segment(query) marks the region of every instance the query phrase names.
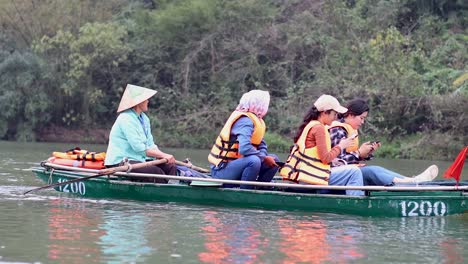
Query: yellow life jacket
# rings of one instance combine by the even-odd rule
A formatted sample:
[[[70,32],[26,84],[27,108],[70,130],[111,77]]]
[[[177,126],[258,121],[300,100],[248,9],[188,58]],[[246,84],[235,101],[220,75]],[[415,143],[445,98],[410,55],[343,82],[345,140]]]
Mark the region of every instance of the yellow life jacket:
[[[310,148],[306,148],[305,143],[307,136],[311,128],[316,125],[322,125],[319,121],[313,120],[304,128],[301,135],[294,146],[284,166],[280,170],[280,174],[284,179],[296,182],[303,182],[316,185],[328,185],[328,181],[330,173],[331,164],[323,164],[318,155],[317,146]],[[327,151],[331,151],[331,141],[328,130],[325,129],[326,139]]]
[[[104,161],[106,156],[106,152],[95,153],[97,152],[90,152],[86,150],[82,150],[78,148],[74,148],[76,149],[72,149],[65,152],[53,152],[52,155],[57,158],[75,160],[99,161]]]
[[[240,118],[244,116],[249,117],[252,121],[254,125],[254,130],[251,139],[251,143],[254,147],[258,147],[262,140],[265,134],[266,127],[263,119],[258,118],[254,113],[246,112],[234,111],[226,122],[215,142],[208,157],[208,161],[212,164],[216,166],[223,162],[229,162],[239,158],[243,156],[239,152],[239,144],[238,140],[230,141],[230,137],[233,124]]]
[[[358,130],[355,130],[351,125],[337,121],[333,121],[329,128],[329,130],[335,127],[340,127],[344,128],[347,132],[347,135],[348,137],[355,134],[357,135],[358,134]],[[350,147],[346,148],[346,152],[350,153],[358,150],[359,148],[359,139],[360,138],[356,137],[354,139],[354,144]]]

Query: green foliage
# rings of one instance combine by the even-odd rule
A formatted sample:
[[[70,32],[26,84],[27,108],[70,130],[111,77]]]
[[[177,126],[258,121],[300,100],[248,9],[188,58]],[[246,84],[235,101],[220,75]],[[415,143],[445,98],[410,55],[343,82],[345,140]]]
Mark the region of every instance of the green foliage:
[[[0,96],[0,139],[13,139],[30,141],[35,139],[35,132],[45,124],[50,118],[49,110],[52,103],[47,96],[48,92],[47,87],[48,83],[39,65],[37,57],[30,53],[22,53],[15,52],[10,54],[3,54],[0,58]]]
[[[267,132],[264,139],[267,143],[269,152],[272,153],[289,153],[291,145],[292,146],[293,145],[291,140],[280,135],[279,134]]]
[[[0,0],[0,23],[4,31],[15,39],[17,48],[28,48],[34,41],[46,36],[51,36],[56,34],[59,30],[72,32],[76,33],[85,23],[106,21],[128,4],[128,0],[108,0],[104,1],[86,0],[66,0],[28,1],[24,0],[22,1]]]
[[[321,93],[332,94],[344,102],[355,97],[367,98],[371,107],[369,118],[361,133],[364,138],[378,138],[386,143],[379,154],[388,157],[447,159],[458,146],[466,145],[468,82],[464,76],[468,73],[468,5],[462,0],[343,0],[320,1],[298,0],[237,0],[158,0],[62,1],[53,0],[41,2],[35,1],[36,9],[27,1],[0,1],[1,14],[15,14],[10,18],[0,14],[0,20],[5,29],[1,38],[0,75],[12,90],[2,87],[0,95],[5,112],[0,113],[0,136],[29,139],[27,131],[21,135],[15,132],[16,128],[37,133],[37,126],[47,119],[52,125],[79,128],[91,126],[110,128],[124,87],[128,82],[160,91],[152,100],[150,114],[156,140],[159,145],[210,148],[220,129],[244,92],[253,89],[267,89],[271,95],[270,109],[266,119],[268,127],[267,144],[276,151],[287,152],[293,135],[306,111]],[[23,109],[22,89],[31,86],[37,88],[35,103]],[[25,118],[38,107],[45,110],[45,118]],[[5,73],[12,72],[15,64],[28,65],[14,77]],[[19,116],[23,125],[16,127],[10,119]],[[35,63],[19,63],[30,56]],[[50,4],[60,8],[57,12],[50,12]],[[21,24],[21,18],[39,22]],[[14,52],[19,46],[32,52]],[[79,3],[81,10],[73,13]],[[65,22],[61,17],[70,17]]]
[[[66,103],[60,107],[70,108],[61,112],[65,114],[61,118],[66,125],[79,124],[93,124],[92,120],[96,120],[99,116],[99,111],[90,111],[93,106],[99,106],[105,94],[101,85],[103,85],[97,77],[111,77],[113,70],[126,60],[130,49],[125,42],[127,35],[126,29],[116,24],[89,23],[81,27],[77,36],[67,31],[58,31],[54,37],[49,37],[45,36],[33,46],[34,51],[40,54],[49,62],[46,66],[49,67],[49,72],[60,72],[53,77],[59,85],[63,99]]]
[[[162,40],[172,42],[177,44],[180,41],[186,39],[187,35],[194,36],[200,36],[205,33],[210,31],[215,25],[217,0],[194,0],[192,1],[174,1],[164,6],[163,11],[151,12],[150,17],[151,15],[154,24],[153,30],[159,33],[158,37]]]

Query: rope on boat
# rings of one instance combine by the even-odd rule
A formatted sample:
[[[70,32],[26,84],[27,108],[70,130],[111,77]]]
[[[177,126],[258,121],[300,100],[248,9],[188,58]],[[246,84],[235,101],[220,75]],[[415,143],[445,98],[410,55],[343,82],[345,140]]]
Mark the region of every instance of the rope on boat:
[[[299,184],[285,183],[263,182],[230,180],[207,178],[179,176],[155,174],[118,172],[113,175],[128,177],[149,177],[163,179],[192,181],[209,182],[228,184],[245,185],[268,187],[290,188],[299,189],[328,190],[352,190],[375,191],[468,191],[468,186],[412,186],[340,186]],[[97,174],[99,170],[88,169],[65,166],[49,163],[45,163],[44,166],[58,169],[62,169],[67,171],[92,173]]]
[[[52,184],[53,178],[53,174],[55,170],[55,168],[52,168],[50,172],[49,177],[47,183],[48,184]]]

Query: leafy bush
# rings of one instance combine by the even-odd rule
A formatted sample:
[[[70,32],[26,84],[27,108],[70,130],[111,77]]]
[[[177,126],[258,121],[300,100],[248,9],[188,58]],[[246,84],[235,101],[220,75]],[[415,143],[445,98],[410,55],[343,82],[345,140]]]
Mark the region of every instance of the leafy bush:
[[[130,83],[159,90],[151,103],[154,133],[160,145],[209,148],[220,129],[243,93],[253,89],[269,90],[271,103],[267,118],[269,146],[281,150],[288,149],[290,140],[306,111],[321,93],[335,95],[342,103],[357,96],[367,99],[371,107],[368,121],[361,134],[369,138],[378,138],[387,143],[381,153],[393,157],[408,157],[447,158],[458,145],[466,145],[468,81],[463,76],[468,73],[468,26],[468,9],[464,0],[405,0],[401,1],[371,0],[342,1],[278,0],[257,1],[253,0],[176,0],[134,1],[112,0],[101,2],[72,0],[67,2],[53,0],[35,3],[36,9],[28,2],[11,1],[0,8],[15,15],[12,21],[0,16],[6,37],[1,38],[0,75],[8,84],[0,89],[0,99],[5,112],[0,113],[0,136],[14,139],[18,129],[37,133],[37,126],[47,120],[52,125],[64,127],[110,127],[115,118],[115,112],[125,85]],[[17,23],[20,14],[45,26],[44,31],[35,25]],[[77,23],[78,14],[70,13],[78,2],[88,13]],[[33,96],[35,103],[25,104],[31,98],[21,98],[25,91]],[[50,12],[50,3],[63,7],[59,12]],[[25,124],[17,127],[11,121],[13,116]],[[45,115],[37,116],[33,110],[44,109]],[[22,65],[22,71],[14,71],[15,64]],[[23,89],[32,87],[39,90],[33,93]],[[59,21],[60,14],[71,20]],[[433,138],[429,144],[421,139]],[[19,46],[27,50],[16,50]]]
[[[50,109],[53,102],[49,98],[48,82],[39,65],[38,58],[33,54],[26,52],[24,53],[14,52],[10,54],[3,54],[0,63],[0,98],[0,139],[14,139],[24,141],[33,141],[35,138],[35,132],[43,126],[50,118]]]

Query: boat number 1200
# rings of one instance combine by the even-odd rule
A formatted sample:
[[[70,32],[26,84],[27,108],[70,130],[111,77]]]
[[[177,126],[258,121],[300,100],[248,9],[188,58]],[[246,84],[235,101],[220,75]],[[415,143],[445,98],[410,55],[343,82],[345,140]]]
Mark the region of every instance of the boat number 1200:
[[[59,191],[64,192],[76,193],[78,194],[85,195],[86,191],[85,184],[82,182],[71,182],[73,183],[66,184],[59,186],[58,187]],[[68,181],[65,179],[59,179],[58,181],[59,183]]]
[[[445,203],[440,201],[433,202],[427,201],[402,201],[400,203],[402,216],[442,216],[446,215],[447,211],[447,207]]]

